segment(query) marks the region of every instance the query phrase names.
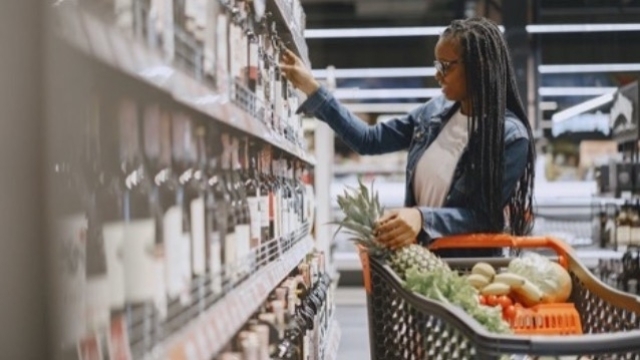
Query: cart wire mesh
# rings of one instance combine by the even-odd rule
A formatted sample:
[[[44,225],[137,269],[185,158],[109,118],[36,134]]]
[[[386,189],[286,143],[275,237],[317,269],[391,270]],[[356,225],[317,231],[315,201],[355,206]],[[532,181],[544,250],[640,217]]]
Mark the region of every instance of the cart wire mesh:
[[[363,254],[362,258],[364,271],[370,274],[369,280],[365,274],[372,360],[412,360],[435,359],[439,360],[530,359],[536,359],[541,356],[562,356],[562,359],[599,360],[628,359],[640,360],[640,298],[613,289],[601,283],[569,254],[569,272],[574,283],[570,301],[574,303],[581,316],[584,335],[566,336],[561,337],[504,335],[492,334],[459,308],[433,301],[404,288],[401,279],[386,265]],[[507,263],[509,259],[445,259],[454,270],[465,272],[477,261],[484,261],[498,265]]]

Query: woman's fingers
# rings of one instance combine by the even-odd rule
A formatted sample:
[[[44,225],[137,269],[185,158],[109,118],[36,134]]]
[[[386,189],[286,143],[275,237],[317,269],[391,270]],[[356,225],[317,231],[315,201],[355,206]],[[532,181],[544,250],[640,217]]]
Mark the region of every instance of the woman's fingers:
[[[394,229],[401,227],[403,227],[403,219],[397,217],[397,214],[391,214],[390,217],[381,221],[376,229],[380,234],[388,233]]]
[[[396,228],[388,232],[382,233],[378,236],[378,242],[379,242],[388,246],[394,242],[396,238],[402,237],[402,236],[405,231],[403,228]]]

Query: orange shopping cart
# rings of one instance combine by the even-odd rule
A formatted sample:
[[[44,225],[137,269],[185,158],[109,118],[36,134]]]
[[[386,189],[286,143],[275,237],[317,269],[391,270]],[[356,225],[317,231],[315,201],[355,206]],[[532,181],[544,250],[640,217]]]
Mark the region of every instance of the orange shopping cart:
[[[614,289],[602,283],[577,259],[573,249],[560,240],[547,237],[514,237],[503,234],[475,234],[451,237],[435,241],[429,248],[433,250],[460,248],[538,248],[551,249],[555,255],[550,257],[567,269],[572,279],[572,293],[568,304],[541,308],[524,315],[544,317],[551,320],[541,321],[536,328],[516,329],[514,335],[492,334],[459,308],[431,300],[404,288],[402,281],[387,265],[369,256],[366,251],[360,251],[367,299],[371,358],[375,360],[416,360],[433,359],[456,360],[513,359],[564,359],[580,360],[640,359],[640,298]],[[450,258],[445,260],[451,268],[462,273],[469,272],[475,263],[482,261],[499,268],[507,266],[511,258]],[[566,335],[558,336],[548,336],[561,333]]]

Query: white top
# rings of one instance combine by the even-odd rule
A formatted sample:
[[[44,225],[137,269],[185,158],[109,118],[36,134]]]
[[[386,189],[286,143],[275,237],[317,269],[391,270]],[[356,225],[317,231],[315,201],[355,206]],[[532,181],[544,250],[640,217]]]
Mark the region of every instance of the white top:
[[[458,110],[449,120],[445,125],[437,137],[424,153],[418,162],[414,176],[414,193],[418,206],[431,207],[442,207],[451,185],[454,172],[460,157],[468,141],[469,136],[468,127],[469,118]]]

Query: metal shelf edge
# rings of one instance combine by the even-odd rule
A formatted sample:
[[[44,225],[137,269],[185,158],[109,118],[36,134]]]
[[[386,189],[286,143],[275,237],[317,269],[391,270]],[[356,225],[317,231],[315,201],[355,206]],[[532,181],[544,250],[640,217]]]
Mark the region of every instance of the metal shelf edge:
[[[177,102],[209,116],[220,122],[260,139],[314,166],[316,161],[313,155],[279,138],[270,131],[265,124],[256,119],[231,102],[227,95],[216,92],[164,61],[160,53],[147,47],[138,40],[101,20],[87,11],[72,5],[57,6],[54,10],[61,26],[58,34],[71,45],[85,54],[136,79],[155,87],[172,96]]]
[[[303,259],[313,249],[313,242],[309,236],[305,235],[303,240],[278,260],[270,264],[259,273],[250,278],[228,294],[219,302],[176,334],[160,345],[153,353],[153,359],[169,359],[190,358],[189,354],[199,354],[201,358],[210,358],[219,353],[235,334],[267,298],[269,294]],[[214,342],[203,346],[203,341],[198,340],[204,334],[212,334]]]

